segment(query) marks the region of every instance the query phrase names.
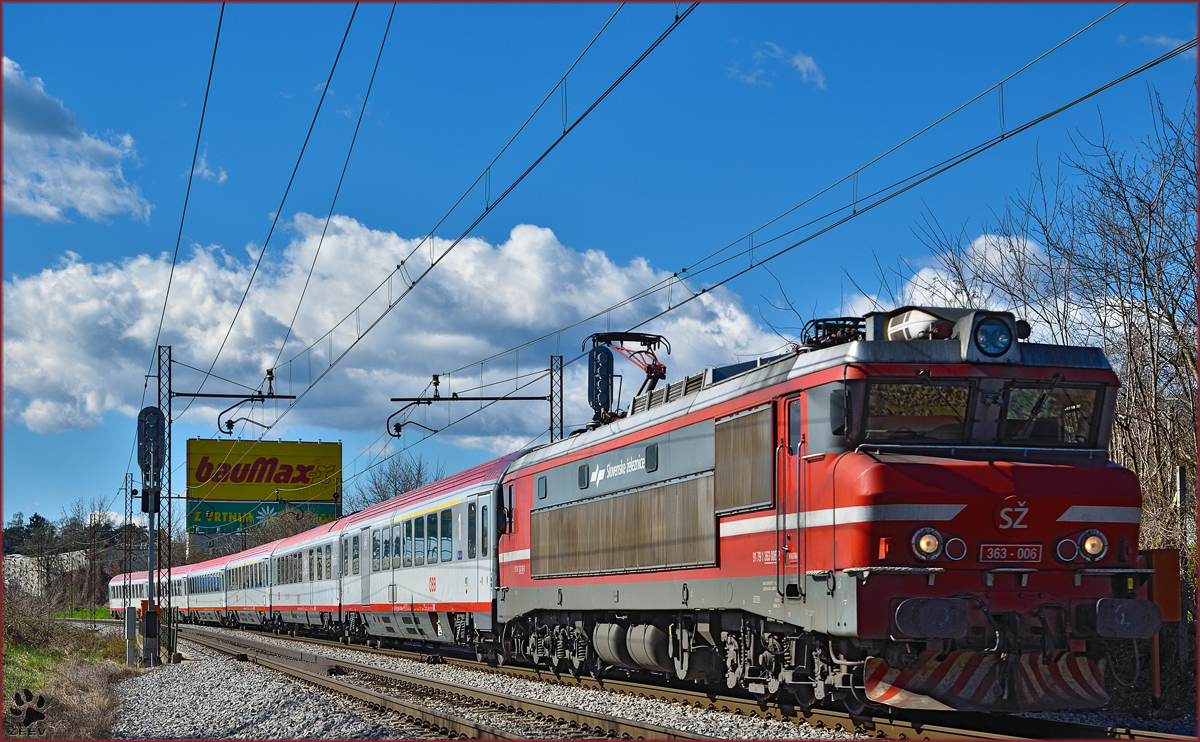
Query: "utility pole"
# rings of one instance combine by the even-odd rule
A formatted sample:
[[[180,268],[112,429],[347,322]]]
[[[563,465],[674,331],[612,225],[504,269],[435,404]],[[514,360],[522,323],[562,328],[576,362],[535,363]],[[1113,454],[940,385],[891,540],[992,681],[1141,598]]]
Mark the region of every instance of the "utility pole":
[[[125,476],[124,490],[125,510],[125,522],[123,528],[123,552],[124,562],[122,588],[122,599],[125,606],[126,666],[132,666],[136,665],[136,641],[137,625],[136,610],[133,606],[130,598],[131,584],[130,575],[132,571],[133,537],[132,499],[134,491],[132,486],[133,474],[128,472]]]

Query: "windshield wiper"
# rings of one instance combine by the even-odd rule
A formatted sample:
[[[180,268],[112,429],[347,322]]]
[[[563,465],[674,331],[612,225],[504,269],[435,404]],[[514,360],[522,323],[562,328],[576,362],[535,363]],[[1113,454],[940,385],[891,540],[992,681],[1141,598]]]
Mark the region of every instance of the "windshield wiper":
[[[1056,373],[1052,378],[1052,383],[1050,387],[1039,396],[1034,405],[1020,432],[1016,434],[1012,440],[1025,440],[1031,435],[1032,429],[1038,415],[1046,402],[1057,387],[1060,382],[1064,380],[1064,375]]]
[[[953,405],[939,387],[932,382],[928,369],[917,369],[916,375],[924,381],[924,383],[935,390],[941,398],[943,402],[956,418],[961,425],[965,426],[965,421],[963,417],[957,413]]]

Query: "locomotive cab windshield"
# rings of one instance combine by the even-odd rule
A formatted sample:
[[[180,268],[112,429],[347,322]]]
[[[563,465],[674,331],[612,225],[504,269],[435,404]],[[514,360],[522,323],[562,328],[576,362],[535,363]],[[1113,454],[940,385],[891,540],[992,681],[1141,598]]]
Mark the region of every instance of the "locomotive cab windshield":
[[[907,378],[886,377],[847,382],[848,390],[834,389],[831,398],[831,432],[846,436],[851,444],[868,443],[986,446],[1089,448],[1097,447],[1097,422],[1106,387],[1095,384],[1064,384],[1060,380],[996,379],[983,380],[931,379],[926,374],[920,382]],[[865,400],[858,410],[853,403],[856,395]]]

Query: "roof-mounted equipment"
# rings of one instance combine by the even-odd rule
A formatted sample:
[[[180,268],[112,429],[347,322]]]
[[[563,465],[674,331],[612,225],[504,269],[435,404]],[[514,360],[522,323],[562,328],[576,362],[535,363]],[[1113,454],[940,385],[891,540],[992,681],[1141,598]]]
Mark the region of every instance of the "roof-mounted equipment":
[[[657,359],[655,351],[663,345],[670,354],[670,344],[663,336],[651,334],[630,332],[610,332],[593,334],[584,340],[581,350],[586,348],[589,340],[593,343],[589,355],[588,388],[588,401],[594,412],[593,424],[607,424],[620,416],[614,412],[613,383],[614,349],[645,372],[646,377],[635,396],[647,391],[653,391],[658,382],[666,378],[666,366]],[[642,348],[636,350],[625,347],[626,342],[640,344]]]

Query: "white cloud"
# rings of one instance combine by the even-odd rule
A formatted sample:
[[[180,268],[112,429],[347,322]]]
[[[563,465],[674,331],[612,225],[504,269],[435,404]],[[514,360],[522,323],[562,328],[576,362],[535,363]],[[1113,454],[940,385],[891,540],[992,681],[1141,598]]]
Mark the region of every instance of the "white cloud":
[[[288,424],[380,433],[391,407],[388,397],[414,395],[426,387],[431,375],[463,366],[590,315],[668,276],[640,258],[619,266],[598,250],[577,251],[561,244],[550,229],[519,224],[502,244],[465,239],[271,434],[285,437]],[[6,418],[40,432],[95,427],[107,412],[136,416],[170,265],[170,255],[134,257],[116,263],[90,264],[69,253],[55,268],[4,283],[4,403]],[[294,357],[354,308],[417,244],[393,233],[370,229],[350,217],[334,216],[283,360]],[[323,219],[299,213],[288,225],[292,239],[274,264],[257,278],[215,372],[254,387],[273,364],[322,232]],[[176,267],[162,338],[180,362],[207,369],[221,342],[249,276],[251,263],[217,247],[194,246]],[[719,287],[643,329],[668,336],[675,353],[661,356],[671,381],[711,364],[725,364],[779,347],[779,338],[763,330],[732,292]],[[465,445],[517,446],[547,428],[545,403],[511,402],[477,416],[450,431]],[[545,368],[552,353],[571,358],[587,333],[624,329],[666,305],[665,292],[519,354],[522,374]],[[298,392],[329,364],[325,341],[276,371],[275,389],[282,394]],[[585,363],[576,363],[565,370],[566,422],[579,425],[590,417],[584,384]],[[335,357],[388,305],[386,288],[333,337]],[[442,395],[462,390],[469,397],[481,379],[479,368],[443,379]],[[517,363],[510,355],[484,367],[485,382],[511,378]],[[446,425],[447,410],[423,407],[411,418],[438,430]],[[640,383],[637,370],[620,360],[625,406]],[[197,403],[187,419],[216,423],[217,408]],[[428,264],[428,251],[422,247],[405,266],[415,276]],[[195,388],[199,374],[176,370],[176,388]],[[548,383],[543,379],[522,394],[545,394]],[[514,388],[509,380],[485,393],[502,394]],[[405,432],[411,443],[424,434],[415,427]],[[212,380],[205,391],[232,391]],[[390,295],[398,296],[404,286],[396,279]],[[456,417],[471,410],[465,404],[450,413]]]
[[[730,65],[727,69],[727,75],[730,77],[751,85],[762,85],[768,87],[772,86],[771,82],[762,78],[766,71],[761,67],[749,73],[742,73],[739,65],[735,62]]]
[[[727,69],[728,76],[748,84],[771,87],[772,83],[765,77],[775,78],[779,73],[773,68],[783,65],[793,68],[798,72],[801,81],[811,83],[818,89],[825,89],[825,77],[814,59],[798,50],[794,55],[787,52],[777,44],[768,41],[762,43],[753,53],[751,60],[754,70],[747,73],[742,72],[739,63],[733,61]]]
[[[41,77],[27,77],[16,61],[3,57],[4,96],[3,125],[3,205],[6,212],[30,215],[46,221],[66,221],[66,211],[73,210],[92,220],[101,220],[112,214],[128,213],[137,220],[148,221],[151,208],[136,186],[125,182],[122,166],[124,161],[137,159],[132,136],[107,133],[103,138],[85,133],[77,116],[65,107],[63,102],[47,94]]]
[[[817,65],[813,58],[798,51],[789,61],[792,67],[798,70],[802,81],[813,83],[818,89],[825,89],[825,77]]]
[[[1137,39],[1138,43],[1162,47],[1169,50],[1174,49],[1185,43],[1185,39],[1175,38],[1162,33],[1154,35],[1144,35]],[[1194,48],[1182,54],[1185,59],[1197,59],[1197,50]]]
[[[207,158],[207,147],[204,152],[200,154],[193,170],[193,175],[211,181],[216,181],[218,184],[226,182],[228,176],[224,168],[218,166],[218,171],[214,173],[209,166]]]
[[[1065,327],[1070,326],[1077,338],[1087,338],[1100,324],[1094,316],[1061,293],[1061,287],[1052,280],[1052,266],[1045,247],[1027,238],[984,233],[957,251],[953,257],[945,252],[906,262],[913,270],[900,285],[893,288],[894,298],[856,293],[843,298],[849,314],[860,316],[871,309],[890,310],[901,306],[962,307],[1012,311],[1019,317],[1031,322],[1034,340],[1040,342],[1063,342]],[[1011,287],[1011,292],[1006,293],[1001,284]],[[951,270],[951,262],[957,262],[957,269]]]

